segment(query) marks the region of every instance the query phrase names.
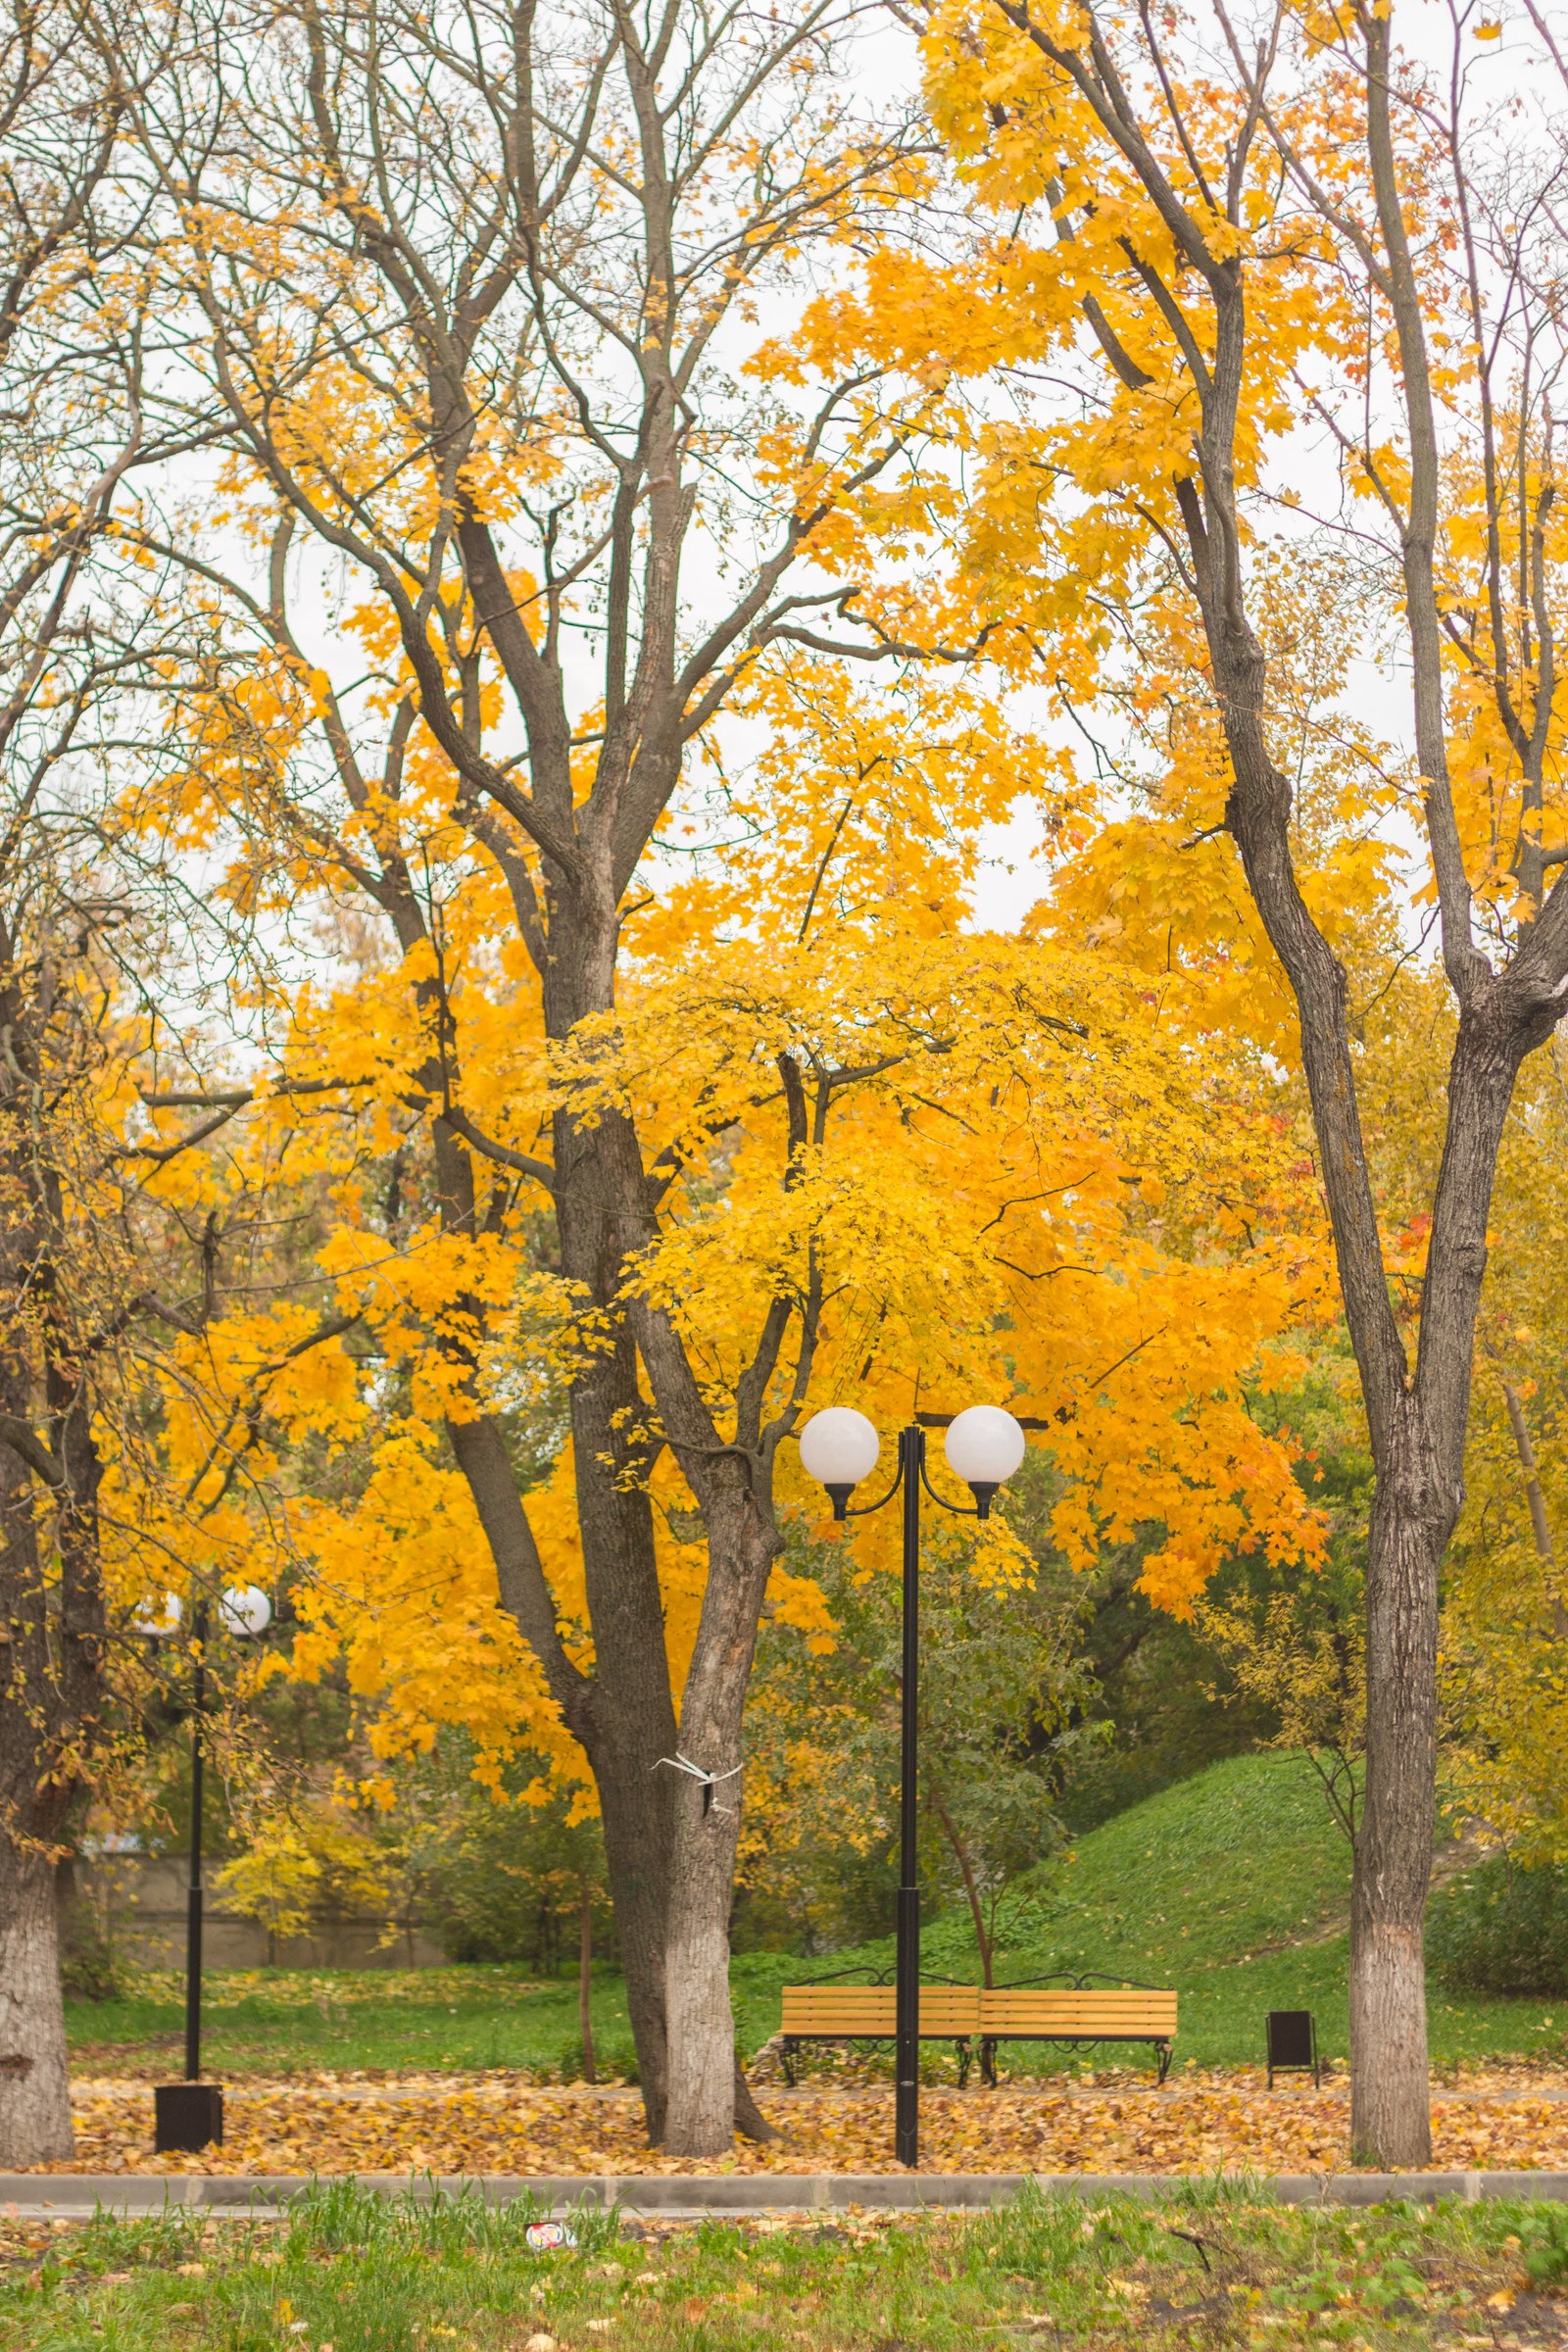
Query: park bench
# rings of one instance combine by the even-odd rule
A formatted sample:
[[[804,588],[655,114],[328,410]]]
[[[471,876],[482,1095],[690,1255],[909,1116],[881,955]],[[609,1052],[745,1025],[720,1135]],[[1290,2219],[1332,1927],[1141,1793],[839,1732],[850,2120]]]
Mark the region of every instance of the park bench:
[[[1057,1979],[987,1988],[980,1993],[980,2062],[983,2081],[996,2082],[996,2045],[1002,2039],[1045,2040],[1078,2046],[1104,2041],[1149,2042],[1156,2052],[1159,2083],[1167,2079],[1177,2022],[1177,1992],[1099,1977],[1065,1975]]]
[[[783,1988],[779,2052],[786,2082],[795,2084],[795,2058],[803,2041],[891,2040],[895,2035],[896,1986],[886,1976],[869,1982],[831,1978]],[[980,1992],[977,1986],[938,1982],[920,1984],[919,2038],[954,2041],[958,2058],[960,2085],[966,2081],[980,2028]]]
[[[920,2039],[953,2040],[958,2060],[960,2087],[965,2083],[977,2042],[983,2080],[996,2084],[996,2045],[1003,2039],[1047,2040],[1076,2047],[1099,2041],[1148,2041],[1156,2052],[1159,2083],[1167,2078],[1177,2022],[1176,1992],[1081,1975],[1033,1983],[996,1987],[921,1983],[919,2016]],[[884,1977],[868,1983],[832,1978],[784,1988],[780,2055],[786,2082],[795,2083],[795,2058],[804,2040],[846,2041],[892,2039],[895,2032],[895,1985]]]

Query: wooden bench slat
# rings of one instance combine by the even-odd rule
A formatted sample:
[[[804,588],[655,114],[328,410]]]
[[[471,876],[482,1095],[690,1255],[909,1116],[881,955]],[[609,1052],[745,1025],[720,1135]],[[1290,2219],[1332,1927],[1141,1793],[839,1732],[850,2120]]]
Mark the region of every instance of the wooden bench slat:
[[[1164,2038],[1174,2036],[1177,2021],[1171,2013],[1107,2016],[1101,2012],[1054,2012],[1047,2014],[1024,2012],[983,2015],[979,2031],[992,2036],[1030,2035],[1045,2037],[1069,2034],[1079,2037],[1100,2034],[1124,2037],[1142,2035]]]
[[[1057,2002],[1021,2002],[985,2004],[984,2013],[987,2017],[1007,2017],[1024,2016],[1048,2018],[1058,2015],[1091,2015],[1118,2018],[1149,2019],[1173,2016],[1174,2003],[1110,2003],[1064,2000]]]
[[[1145,2009],[1169,2005],[1178,1998],[1175,1992],[1162,1989],[1133,1989],[1064,1988],[1000,1987],[983,1991],[982,1998],[988,2004],[1027,2003],[1031,2005],[1049,2005],[1065,2003]]]
[[[993,1992],[982,1995],[982,2029],[1028,2028],[1045,2033],[1059,2025],[1099,2022],[1127,2031],[1142,2026],[1160,2034],[1175,2031],[1177,2002],[1175,1994],[1144,1995],[1135,1998],[1084,1993]]]
[[[896,2022],[896,1989],[891,1986],[801,1986],[783,1988],[782,2031],[798,2034],[891,2035]],[[980,2027],[979,1989],[975,1987],[922,1986],[918,2025],[922,2035],[941,2036],[977,2034]]]

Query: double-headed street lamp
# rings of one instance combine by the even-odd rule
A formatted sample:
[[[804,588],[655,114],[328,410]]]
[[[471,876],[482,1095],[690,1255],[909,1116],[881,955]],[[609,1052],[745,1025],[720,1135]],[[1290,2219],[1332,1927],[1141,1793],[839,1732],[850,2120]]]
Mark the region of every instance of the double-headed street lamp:
[[[196,1599],[191,1626],[193,1641],[190,1865],[187,1906],[184,2081],[155,2087],[155,2148],[160,2152],[195,2152],[222,2140],[222,2098],[220,2086],[201,2082],[201,2010],[204,1891],[203,1881],[203,1728],[206,1705],[206,1655],[211,1624],[208,1599]],[[271,1602],[260,1586],[248,1585],[225,1589],[217,1604],[220,1626],[231,1636],[253,1640],[266,1632],[272,1615]],[[154,1641],[177,1637],[184,1613],[177,1595],[165,1594],[161,1602],[146,1604],[133,1623],[133,1630]]]
[[[830,1407],[810,1417],[800,1436],[804,1467],[827,1489],[836,1521],[880,1510],[903,1489],[904,1504],[901,1740],[901,1878],[897,1912],[896,2027],[896,2156],[911,2169],[918,2161],[919,1962],[920,1920],[917,1870],[918,1675],[918,1584],[921,1489],[944,1510],[987,1520],[993,1497],[1024,1458],[1025,1435],[1018,1421],[1002,1408],[978,1404],[954,1417],[922,1414],[899,1433],[899,1469],[890,1490],[872,1505],[852,1506],[854,1489],[873,1471],[881,1448],[877,1430],[865,1415],[850,1407]],[[926,1430],[944,1426],[947,1465],[971,1490],[972,1505],[949,1502],[931,1485],[925,1469]]]

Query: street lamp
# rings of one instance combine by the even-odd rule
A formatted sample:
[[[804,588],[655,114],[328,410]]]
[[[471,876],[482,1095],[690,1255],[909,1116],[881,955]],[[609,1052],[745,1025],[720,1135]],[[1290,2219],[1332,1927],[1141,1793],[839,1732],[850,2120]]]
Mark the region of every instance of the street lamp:
[[[200,2082],[202,1939],[203,1926],[203,1723],[206,1705],[206,1649],[211,1626],[208,1599],[198,1597],[192,1616],[193,1642],[190,1869],[187,1907],[184,2082],[155,2086],[155,2147],[158,2152],[195,2152],[222,2140],[222,2095],[220,2086]],[[265,1632],[272,1617],[271,1603],[265,1592],[254,1584],[225,1589],[217,1605],[221,1629],[239,1639],[255,1639]],[[147,1604],[132,1623],[154,1639],[177,1632],[184,1613],[176,1596],[168,1593],[159,1604]]]
[[[872,1505],[852,1506],[853,1490],[874,1469],[881,1445],[870,1419],[851,1407],[829,1407],[813,1415],[800,1434],[802,1464],[826,1488],[837,1521],[881,1510],[902,1490],[904,1495],[901,1732],[901,1883],[898,1895],[895,2033],[896,2157],[911,2169],[918,2161],[919,1895],[917,1878],[918,1660],[918,1583],[921,1489],[947,1511],[987,1520],[995,1494],[1022,1461],[1026,1440],[1019,1422],[1002,1408],[977,1404],[955,1416],[919,1415],[899,1434],[899,1469],[890,1490]],[[969,1487],[974,1502],[967,1506],[947,1501],[931,1485],[924,1468],[926,1428],[944,1426],[947,1464]]]

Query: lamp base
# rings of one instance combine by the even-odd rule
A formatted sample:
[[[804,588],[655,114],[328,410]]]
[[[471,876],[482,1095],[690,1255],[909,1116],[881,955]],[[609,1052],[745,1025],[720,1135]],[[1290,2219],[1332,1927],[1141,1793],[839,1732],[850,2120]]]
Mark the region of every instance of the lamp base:
[[[223,2136],[223,2099],[220,2084],[186,2082],[155,2086],[155,2152],[199,2152],[211,2145],[221,2145]]]

